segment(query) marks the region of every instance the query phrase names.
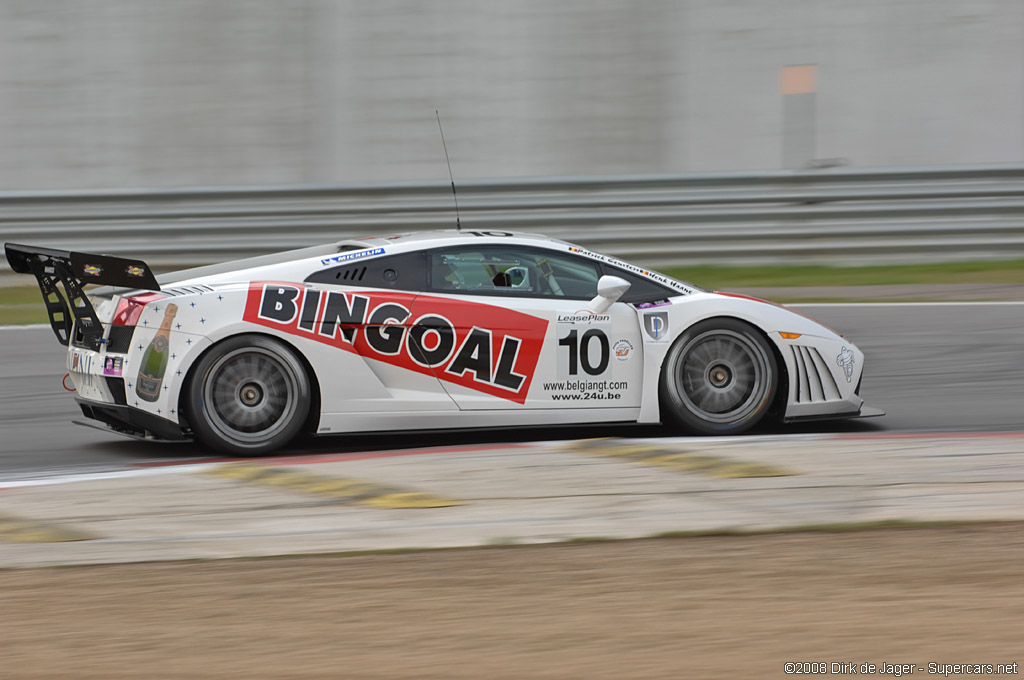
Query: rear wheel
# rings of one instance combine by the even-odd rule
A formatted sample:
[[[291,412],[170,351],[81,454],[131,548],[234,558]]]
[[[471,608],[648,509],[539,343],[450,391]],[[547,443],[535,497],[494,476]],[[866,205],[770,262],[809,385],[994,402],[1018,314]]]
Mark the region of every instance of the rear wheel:
[[[194,370],[186,394],[189,422],[200,441],[210,447],[232,455],[262,455],[284,446],[298,433],[307,417],[311,400],[309,381],[303,366],[292,350],[279,341],[264,336],[248,335],[233,337],[216,345],[200,359]]]
[[[778,385],[778,372],[776,360],[767,340],[757,330],[745,323],[731,319],[713,319],[696,324],[681,335],[670,350],[663,366],[660,388],[663,416],[688,430],[703,434],[735,434],[748,430],[767,414]]]

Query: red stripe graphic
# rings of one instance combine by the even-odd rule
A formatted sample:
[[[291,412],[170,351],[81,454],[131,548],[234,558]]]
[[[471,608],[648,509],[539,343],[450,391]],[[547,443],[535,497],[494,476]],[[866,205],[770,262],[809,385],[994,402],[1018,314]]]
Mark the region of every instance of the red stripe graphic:
[[[388,291],[329,291],[289,283],[255,282],[250,285],[244,316],[244,321],[320,342],[356,354],[521,404],[525,401],[539,358],[548,324],[547,320],[500,307],[468,301]]]

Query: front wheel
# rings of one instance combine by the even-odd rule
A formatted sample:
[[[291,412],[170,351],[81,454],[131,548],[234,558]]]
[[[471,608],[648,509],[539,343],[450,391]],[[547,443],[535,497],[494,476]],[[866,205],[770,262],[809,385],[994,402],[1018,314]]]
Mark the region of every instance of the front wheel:
[[[696,324],[681,335],[670,350],[663,365],[660,388],[663,416],[684,428],[702,434],[737,434],[754,426],[766,415],[772,403],[778,383],[777,363],[768,342],[757,330],[745,323],[730,319],[712,319]]]
[[[309,380],[302,364],[293,351],[279,341],[264,336],[244,335],[230,338],[216,345],[200,359],[194,370],[185,395],[189,422],[200,441],[210,447],[232,455],[262,455],[284,446],[298,433],[306,419],[311,401]]]

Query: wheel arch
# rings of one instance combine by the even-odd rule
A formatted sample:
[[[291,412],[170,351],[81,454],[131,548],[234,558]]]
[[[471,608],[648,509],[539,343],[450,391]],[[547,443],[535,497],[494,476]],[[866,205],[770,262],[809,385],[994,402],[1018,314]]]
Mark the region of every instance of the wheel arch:
[[[247,331],[225,335],[217,339],[195,356],[192,360],[179,390],[177,407],[186,427],[191,431],[190,416],[187,406],[187,398],[198,367],[204,357],[220,345],[229,340],[242,336],[258,336],[273,340],[287,347],[297,357],[305,372],[310,385],[310,403],[309,412],[301,430],[300,434],[315,434],[319,424],[322,403],[321,388],[318,378],[307,356],[292,342],[286,338],[275,334]]]
[[[746,316],[729,314],[713,313],[694,319],[680,330],[669,344],[669,348],[661,358],[657,369],[658,388],[653,391],[658,405],[658,413],[663,424],[667,422],[665,411],[667,405],[662,395],[661,382],[665,369],[665,363],[671,350],[683,335],[696,325],[711,321],[728,321],[740,323],[753,329],[760,337],[766,341],[772,352],[778,371],[778,381],[774,395],[768,409],[768,418],[776,422],[784,416],[788,402],[790,385],[790,369],[777,340],[756,321]]]

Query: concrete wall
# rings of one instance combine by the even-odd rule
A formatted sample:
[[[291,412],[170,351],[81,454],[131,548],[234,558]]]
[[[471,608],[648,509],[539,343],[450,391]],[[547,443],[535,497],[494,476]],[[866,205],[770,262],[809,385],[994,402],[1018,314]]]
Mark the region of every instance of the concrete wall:
[[[545,0],[490,1],[468,0],[0,0],[0,189],[23,189],[397,180],[447,177],[434,111],[440,108],[456,178],[531,175],[654,173],[778,168],[814,158],[844,158],[858,166],[1024,161],[1024,2],[1017,0]],[[788,104],[780,90],[780,68],[816,64],[816,91]]]

